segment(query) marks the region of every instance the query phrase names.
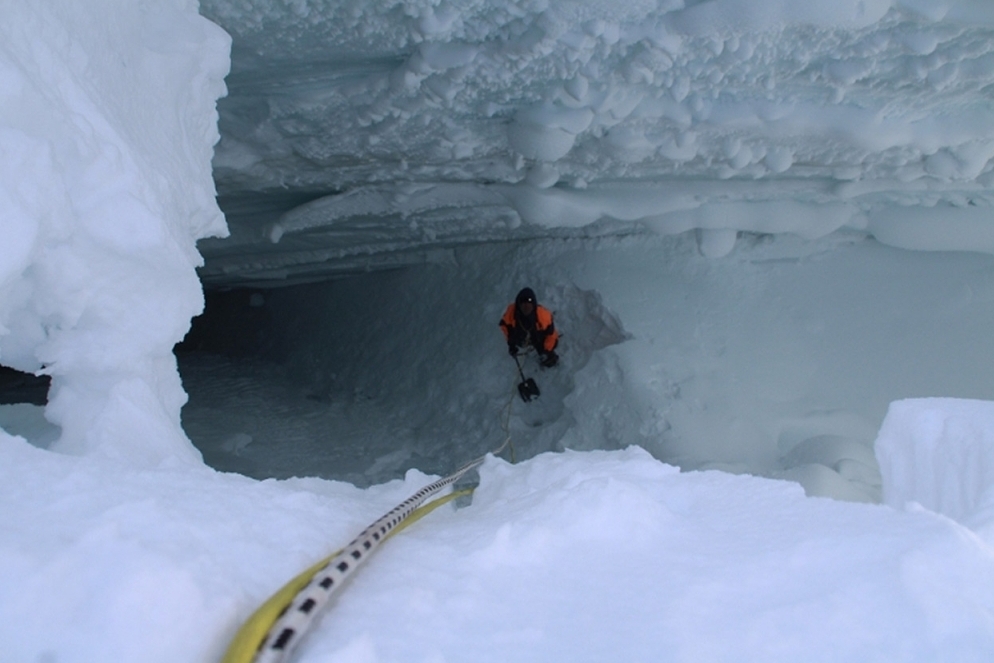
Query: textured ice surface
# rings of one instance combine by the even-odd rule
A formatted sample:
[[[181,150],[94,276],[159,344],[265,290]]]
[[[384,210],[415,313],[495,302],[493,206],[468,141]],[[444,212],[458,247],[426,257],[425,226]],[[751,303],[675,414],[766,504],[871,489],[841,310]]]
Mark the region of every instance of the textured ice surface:
[[[213,109],[216,97],[223,93],[229,40],[216,26],[190,11],[189,3],[177,0],[147,7],[124,1],[95,2],[5,3],[0,28],[0,253],[0,363],[26,371],[41,371],[53,377],[46,416],[63,428],[54,446],[66,452],[102,454],[150,464],[168,461],[200,462],[179,426],[179,411],[185,400],[172,351],[202,307],[202,291],[194,270],[202,260],[195,247],[196,238],[224,232],[224,220],[214,200],[210,160],[217,133]]]
[[[230,96],[220,103],[222,139],[213,164],[235,239],[233,244],[202,243],[209,260],[203,274],[211,283],[357,270],[356,254],[375,267],[424,261],[430,249],[501,237],[533,236],[610,220],[642,223],[666,234],[704,228],[703,250],[719,255],[729,249],[730,229],[821,236],[843,227],[866,231],[886,243],[912,249],[994,250],[987,210],[991,204],[994,121],[989,99],[994,73],[994,18],[985,3],[900,0],[783,2],[736,0],[617,3],[500,0],[465,2],[320,2],[283,4],[206,0],[200,9],[234,35]],[[265,209],[244,205],[250,192],[279,191],[323,199],[300,208],[286,198]],[[715,245],[711,231],[724,231],[726,241]]]

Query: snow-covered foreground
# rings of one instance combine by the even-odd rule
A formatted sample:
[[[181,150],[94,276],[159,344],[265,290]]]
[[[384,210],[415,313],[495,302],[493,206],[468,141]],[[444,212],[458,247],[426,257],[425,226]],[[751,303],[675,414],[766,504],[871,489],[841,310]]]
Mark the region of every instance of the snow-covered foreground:
[[[358,575],[298,652],[298,661],[604,661],[889,661],[988,661],[994,650],[994,535],[975,523],[973,529],[917,505],[908,509],[807,498],[797,484],[713,471],[681,473],[636,448],[614,451],[547,453],[515,466],[491,457],[484,465],[472,505],[461,509],[443,508],[391,540]],[[342,482],[308,479],[258,481],[210,470],[136,470],[112,461],[52,454],[5,435],[0,440],[0,541],[0,629],[5,661],[217,661],[241,619],[289,577],[355,535],[360,529],[428,481],[421,473],[364,490]],[[919,416],[962,430],[989,424],[994,414],[988,402],[908,401],[897,429]],[[963,457],[991,455],[989,436],[961,435],[930,443],[956,446]],[[914,454],[903,437],[887,441],[892,453],[908,462]],[[952,404],[960,410],[944,417],[943,406]],[[918,466],[924,480],[933,468]]]

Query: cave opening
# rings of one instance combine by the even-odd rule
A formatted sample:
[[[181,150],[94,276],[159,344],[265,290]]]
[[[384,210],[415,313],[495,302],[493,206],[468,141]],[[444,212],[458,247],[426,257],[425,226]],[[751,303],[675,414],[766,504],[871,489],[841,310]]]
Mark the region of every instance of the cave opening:
[[[887,247],[860,233],[844,233],[814,241],[781,236],[741,234],[732,252],[721,258],[703,256],[696,233],[667,236],[639,233],[489,243],[453,248],[419,264],[282,287],[208,288],[206,309],[176,352],[190,401],[183,409],[183,427],[212,467],[258,477],[321,476],[364,486],[398,477],[410,468],[441,474],[513,437],[518,459],[562,449],[614,449],[634,444],[685,470],[716,469],[798,481],[810,494],[878,502],[881,483],[872,448],[876,432],[891,400],[922,396],[994,397],[987,375],[994,365],[983,349],[983,330],[994,322],[993,258],[979,254],[910,252]],[[542,388],[542,397],[527,405],[514,397],[517,377],[496,324],[505,305],[523,285],[531,285],[554,311],[562,334],[562,364],[554,370],[525,365]]]
[[[189,401],[183,410],[183,427],[212,467],[258,477],[316,476],[346,480],[361,486],[402,476],[409,467],[439,473],[498,446],[512,432],[516,460],[563,447],[563,438],[576,423],[566,404],[578,374],[598,350],[625,341],[629,336],[598,294],[536,269],[530,276],[515,261],[564,250],[564,243],[499,243],[457,248],[432,262],[276,288],[208,288],[205,309],[175,352]],[[517,376],[497,324],[504,307],[520,287],[531,284],[554,310],[564,337],[563,362],[553,370],[540,367],[533,356],[524,356],[524,369],[542,384],[542,398],[528,404],[515,400]]]

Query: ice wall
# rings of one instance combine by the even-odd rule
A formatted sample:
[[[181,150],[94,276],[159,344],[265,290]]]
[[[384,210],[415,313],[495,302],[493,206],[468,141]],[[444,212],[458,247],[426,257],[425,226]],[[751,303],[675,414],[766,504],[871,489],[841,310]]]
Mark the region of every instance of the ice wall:
[[[792,233],[808,239],[854,230],[901,249],[994,252],[994,121],[988,93],[994,83],[994,4],[970,0],[645,0],[634,2],[518,0],[316,0],[280,3],[267,0],[203,0],[203,11],[234,35],[236,48],[228,98],[221,105],[221,131],[214,171],[235,242],[205,242],[205,283],[221,286],[317,276],[428,261],[430,250],[494,237],[515,239],[599,231],[590,224],[646,226],[663,235],[696,230],[702,254],[719,258],[733,251],[738,233]],[[259,204],[259,191],[271,191],[268,208]]]
[[[197,1],[188,0],[55,0],[42,3],[0,2],[0,224],[0,363],[23,370],[51,374],[52,387],[46,416],[63,430],[53,448],[72,453],[94,453],[142,464],[156,464],[168,458],[194,462],[199,457],[180,427],[178,414],[185,399],[171,351],[204,303],[195,268],[202,261],[194,243],[198,238],[226,233],[224,219],[215,203],[210,161],[217,134],[215,100],[224,93],[230,43],[227,33],[197,14]]]
[[[913,502],[975,528],[980,528],[994,522],[994,402],[962,399],[934,398],[902,400],[891,404],[876,441],[875,449],[883,480],[883,497],[887,504],[899,508]]]

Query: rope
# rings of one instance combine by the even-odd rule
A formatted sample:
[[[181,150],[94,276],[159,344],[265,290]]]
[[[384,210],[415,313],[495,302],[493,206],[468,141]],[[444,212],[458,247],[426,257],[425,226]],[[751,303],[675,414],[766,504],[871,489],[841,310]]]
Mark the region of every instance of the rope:
[[[332,597],[376,548],[390,537],[444,504],[473,492],[473,487],[455,491],[424,504],[426,500],[457,481],[465,474],[481,465],[486,458],[485,454],[453,473],[424,487],[369,526],[344,548],[318,562],[287,583],[250,616],[236,634],[221,663],[282,663],[288,659],[292,652]],[[493,454],[498,455],[508,443],[507,439]]]
[[[258,608],[239,629],[222,659],[222,663],[282,663],[286,661],[333,596],[343,585],[344,581],[358,569],[384,541],[437,508],[455,499],[473,493],[473,488],[465,488],[428,501],[432,497],[484,462],[486,454],[468,463],[453,473],[424,487],[369,526],[344,548],[323,559],[293,578]],[[506,447],[510,449],[511,463],[515,462],[515,454],[509,426],[516,388],[512,387],[508,402],[503,411],[501,426],[505,436],[503,443],[490,453],[498,457]]]
[[[507,446],[510,452],[510,461],[512,464],[516,462],[515,451],[509,428],[512,408],[517,392],[517,383],[515,380],[512,384],[507,404],[502,410],[501,428],[505,435],[505,439],[499,450],[492,453],[496,456]],[[530,344],[517,356],[522,357],[526,357],[535,350]]]
[[[510,452],[510,462],[515,464],[515,452],[509,428],[512,407],[516,393],[516,387],[512,386],[511,393],[506,406],[501,411],[505,413],[502,417],[501,428],[505,435],[504,443],[500,446],[502,451],[504,447],[508,447]]]

